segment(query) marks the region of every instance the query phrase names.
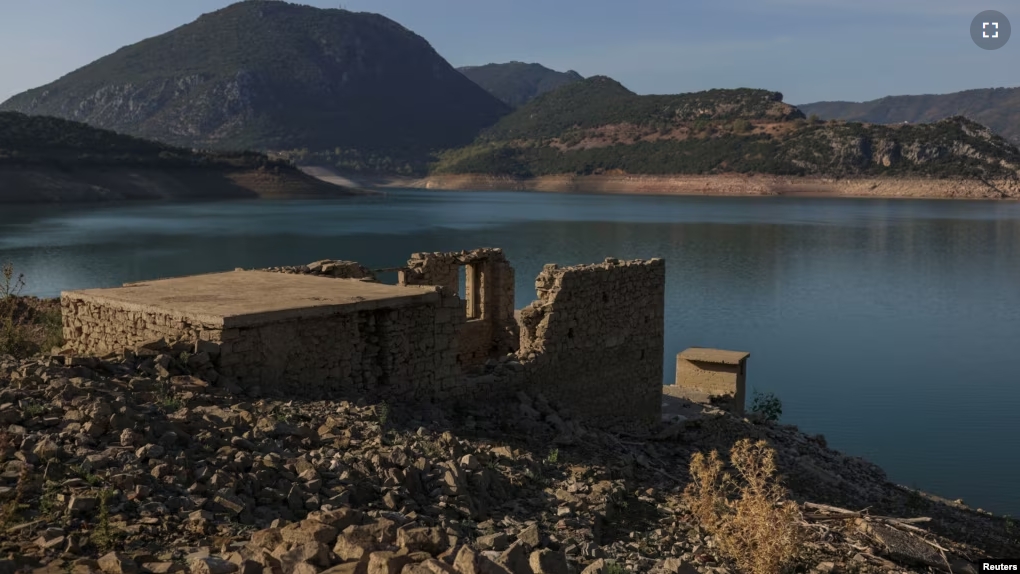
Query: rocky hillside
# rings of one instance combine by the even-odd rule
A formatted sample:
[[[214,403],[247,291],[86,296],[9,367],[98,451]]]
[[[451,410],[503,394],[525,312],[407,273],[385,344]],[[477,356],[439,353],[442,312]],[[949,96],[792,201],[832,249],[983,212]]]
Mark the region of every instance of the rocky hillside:
[[[85,201],[120,199],[197,199],[266,196],[322,196],[349,193],[348,189],[327,184],[304,174],[287,162],[275,160],[257,152],[198,152],[91,127],[83,123],[42,116],[30,116],[15,112],[0,112],[0,203],[13,202]]]
[[[982,557],[1020,557],[1017,535],[1008,520],[893,485],[876,466],[826,448],[824,438],[804,436],[793,427],[736,418],[711,409],[701,418],[666,423],[643,434],[620,435],[589,428],[571,415],[569,407],[522,394],[502,405],[390,405],[353,397],[315,402],[245,394],[214,369],[215,358],[170,342],[154,341],[125,354],[98,359],[70,355],[19,360],[0,355],[0,570],[117,574],[190,572],[194,574],[437,573],[470,574],[678,574],[740,572],[718,537],[711,536],[682,491],[689,484],[693,453],[728,449],[740,437],[766,441],[796,503],[778,527],[795,528],[798,544],[788,557],[798,572],[929,572],[951,566],[963,573]]]
[[[189,24],[121,49],[51,83],[17,95],[0,105],[0,109],[59,117],[175,145],[215,149],[322,149],[395,150],[394,154],[464,145],[508,111],[508,107],[455,70],[421,37],[381,15],[333,9],[323,9],[277,1],[249,0],[206,14]]]
[[[823,119],[829,119],[888,124],[933,122],[954,116],[965,116],[990,128],[996,133],[1016,144],[1020,144],[1020,88],[995,88],[970,90],[948,94],[934,95],[920,95],[890,96],[866,102],[833,101],[812,103],[798,106],[805,114],[814,114]]]
[[[541,96],[503,119],[482,133],[478,141],[536,140],[554,138],[568,147],[590,137],[597,137],[604,132],[615,131],[676,139],[671,130],[699,121],[701,126],[712,120],[717,122],[747,119],[781,121],[804,116],[795,108],[782,102],[782,94],[760,90],[713,90],[691,94],[638,96],[613,79],[603,76],[595,76]]]
[[[463,67],[457,69],[487,91],[512,107],[519,107],[540,95],[583,79],[576,71],[559,72],[535,63],[514,62]]]
[[[800,110],[782,102],[782,94],[752,89],[718,90],[669,96],[638,96],[610,78],[593,77],[539,97],[485,130],[473,145],[446,154],[434,171],[438,174],[480,174],[528,177],[562,174],[765,174],[791,176],[851,177],[856,176],[907,176],[1016,181],[1020,160],[1018,148],[979,124],[958,116],[932,124],[888,126],[806,120]]]

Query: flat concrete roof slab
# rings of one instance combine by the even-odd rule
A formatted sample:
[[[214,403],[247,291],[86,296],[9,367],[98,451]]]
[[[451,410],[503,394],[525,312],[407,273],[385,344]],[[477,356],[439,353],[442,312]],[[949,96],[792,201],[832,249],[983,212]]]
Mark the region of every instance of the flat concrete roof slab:
[[[692,347],[681,352],[678,357],[690,361],[722,364],[737,365],[746,358],[749,357],[750,353],[741,351],[735,351],[696,347]]]
[[[435,286],[402,286],[373,283],[352,279],[340,279],[305,275],[258,271],[233,271],[227,272],[130,283],[121,287],[63,292],[62,295],[129,310],[162,313],[195,319],[225,328],[241,327],[283,320],[351,313],[367,310],[407,306],[440,300]]]

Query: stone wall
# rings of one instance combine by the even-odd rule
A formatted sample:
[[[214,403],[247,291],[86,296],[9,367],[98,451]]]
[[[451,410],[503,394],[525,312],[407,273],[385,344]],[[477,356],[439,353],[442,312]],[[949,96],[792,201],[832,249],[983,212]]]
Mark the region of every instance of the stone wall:
[[[452,391],[462,378],[457,360],[455,313],[459,300],[441,297],[437,288],[426,298],[398,305],[287,320],[258,322],[248,326],[224,329],[222,322],[167,314],[65,293],[62,299],[64,334],[70,349],[79,354],[100,355],[134,349],[161,338],[170,343],[189,341],[188,350],[207,350],[216,360],[217,372],[247,391],[318,398],[337,393],[356,393],[369,396],[399,399],[428,398]]]
[[[663,259],[623,261],[609,258],[603,263],[562,268],[547,264],[536,280],[537,300],[522,310],[519,356],[524,367],[526,388],[530,391],[540,392],[549,399],[570,406],[574,411],[597,424],[608,426],[630,422],[656,423],[660,420],[663,377],[665,265]]]
[[[408,263],[406,269],[400,272],[398,282],[402,285],[429,285],[442,287],[444,297],[458,301],[453,320],[457,325],[459,362],[466,371],[479,367],[489,360],[516,351],[519,338],[517,324],[514,314],[514,271],[500,249],[485,248],[468,251],[445,253],[414,253]],[[466,272],[465,301],[459,298],[459,289],[461,268]]]
[[[63,335],[69,349],[77,353],[99,355],[120,352],[162,338],[172,342],[180,339],[191,340],[219,341],[221,330],[213,321],[204,321],[198,318],[166,313],[143,308],[117,307],[92,300],[86,297],[63,294],[61,298]]]
[[[355,393],[367,396],[400,399],[429,398],[454,386],[461,376],[456,358],[455,327],[451,319],[451,302],[437,295],[427,303],[360,311],[355,313],[268,323],[223,331],[218,370],[223,374],[233,377],[241,388],[302,396],[323,397],[340,393]]]

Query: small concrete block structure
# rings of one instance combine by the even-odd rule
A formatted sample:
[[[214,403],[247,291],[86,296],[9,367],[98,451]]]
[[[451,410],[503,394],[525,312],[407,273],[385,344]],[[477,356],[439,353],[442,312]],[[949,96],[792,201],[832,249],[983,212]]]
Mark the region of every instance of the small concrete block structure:
[[[254,271],[235,271],[127,284],[119,288],[63,292],[61,298],[64,335],[75,352],[100,355],[120,351],[160,338],[201,342],[202,349],[215,349],[221,374],[234,378],[242,388],[319,397],[342,390],[409,397],[451,385],[459,375],[456,359],[455,328],[442,320],[444,302],[439,288],[428,286],[396,286],[351,279],[335,279],[307,275]]]
[[[725,397],[724,402],[728,402],[727,409],[739,415],[743,415],[746,392],[746,362],[751,353],[745,352],[693,347],[685,350],[677,355],[675,389],[688,398],[697,402],[713,401]]]

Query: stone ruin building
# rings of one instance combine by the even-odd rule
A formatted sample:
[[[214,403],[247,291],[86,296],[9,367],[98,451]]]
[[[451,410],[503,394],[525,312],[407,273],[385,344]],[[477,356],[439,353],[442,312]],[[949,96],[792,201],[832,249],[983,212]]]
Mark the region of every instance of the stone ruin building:
[[[660,421],[663,392],[665,262],[661,259],[622,261],[608,257],[603,263],[565,267],[547,264],[536,279],[537,300],[515,311],[514,271],[500,249],[481,249],[451,253],[416,253],[399,269],[397,285],[379,283],[373,271],[350,261],[321,261],[307,266],[226,272],[132,283],[116,288],[62,292],[63,331],[70,351],[98,356],[142,348],[156,340],[172,341],[214,361],[219,375],[244,391],[318,398],[348,394],[399,401],[430,400],[491,400],[521,392],[539,392],[599,427]],[[464,299],[459,294],[461,272],[465,278]]]

